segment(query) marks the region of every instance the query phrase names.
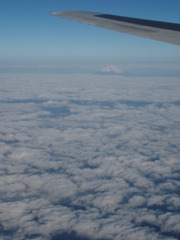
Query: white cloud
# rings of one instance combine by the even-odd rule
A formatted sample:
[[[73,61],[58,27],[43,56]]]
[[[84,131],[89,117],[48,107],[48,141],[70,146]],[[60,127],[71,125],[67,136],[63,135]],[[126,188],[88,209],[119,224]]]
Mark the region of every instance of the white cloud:
[[[6,240],[45,239],[49,240],[64,234],[78,238],[85,237],[89,239],[125,239],[129,240],[138,239],[178,239],[180,231],[179,206],[179,144],[180,140],[179,127],[179,106],[175,103],[179,98],[179,79],[173,78],[167,81],[163,79],[150,78],[126,78],[118,76],[113,76],[111,81],[102,75],[53,75],[33,75],[29,77],[21,75],[9,75],[5,77],[0,75],[0,89],[2,89],[0,129],[0,239]],[[72,109],[66,114],[60,113],[65,109]],[[52,114],[53,110],[58,112]]]

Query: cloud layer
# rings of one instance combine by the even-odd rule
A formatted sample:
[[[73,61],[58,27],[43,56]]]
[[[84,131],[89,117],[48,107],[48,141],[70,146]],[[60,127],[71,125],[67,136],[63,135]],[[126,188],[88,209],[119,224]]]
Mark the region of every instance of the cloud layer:
[[[116,76],[72,75],[5,75],[1,74],[0,79],[0,89],[1,93],[0,106],[1,110],[0,127],[0,239],[6,240],[45,239],[49,240],[66,239],[97,239],[101,240],[110,239],[118,240],[151,239],[179,239],[180,233],[180,204],[179,200],[180,178],[179,159],[180,125],[180,84],[178,78],[136,78]]]

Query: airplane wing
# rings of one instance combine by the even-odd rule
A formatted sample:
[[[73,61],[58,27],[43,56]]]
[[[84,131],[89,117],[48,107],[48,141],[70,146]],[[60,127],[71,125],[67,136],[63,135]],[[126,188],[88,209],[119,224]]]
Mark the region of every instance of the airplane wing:
[[[180,45],[180,24],[149,20],[134,18],[119,16],[107,14],[87,12],[71,11],[65,12],[51,12],[50,14],[64,18],[66,18],[80,22],[85,23],[92,25],[117,31],[142,37],[161,41],[173,44]]]

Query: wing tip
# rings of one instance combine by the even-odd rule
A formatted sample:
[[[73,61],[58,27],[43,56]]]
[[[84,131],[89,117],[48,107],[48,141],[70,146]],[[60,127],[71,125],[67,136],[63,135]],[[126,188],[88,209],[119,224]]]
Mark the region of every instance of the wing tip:
[[[60,12],[54,11],[49,13],[51,14],[49,15],[57,16],[63,18],[67,17],[67,15],[71,12],[65,12],[67,11],[63,12]]]
[[[57,16],[58,12],[54,11],[53,11],[49,13],[51,14],[49,15],[52,15]]]

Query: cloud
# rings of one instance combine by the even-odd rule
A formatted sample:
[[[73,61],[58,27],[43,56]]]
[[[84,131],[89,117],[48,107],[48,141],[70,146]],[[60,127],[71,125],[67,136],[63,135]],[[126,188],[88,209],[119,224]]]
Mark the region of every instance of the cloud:
[[[178,239],[180,234],[179,195],[179,151],[179,143],[180,139],[179,128],[179,77],[166,80],[159,78],[137,78],[113,76],[111,81],[103,76],[85,75],[10,75],[0,75],[1,100],[0,137],[0,239],[23,240],[27,239],[46,240],[55,240],[60,238],[77,239],[96,239],[100,240],[111,239],[119,240],[148,239]]]

